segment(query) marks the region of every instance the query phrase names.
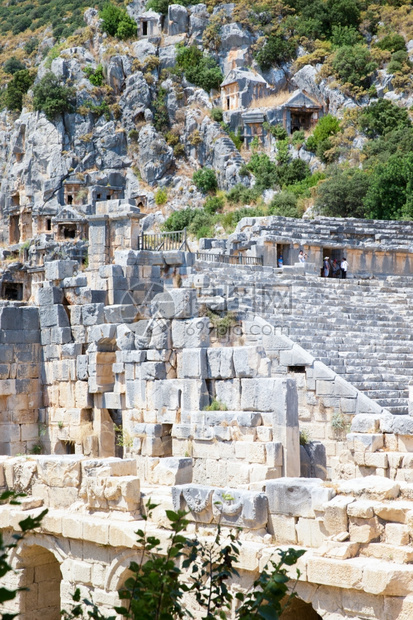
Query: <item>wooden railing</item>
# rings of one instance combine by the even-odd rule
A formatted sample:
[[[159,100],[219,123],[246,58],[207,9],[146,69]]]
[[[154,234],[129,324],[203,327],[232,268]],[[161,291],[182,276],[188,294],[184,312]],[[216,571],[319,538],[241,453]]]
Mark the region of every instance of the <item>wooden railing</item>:
[[[240,255],[233,255],[217,254],[206,252],[197,252],[196,256],[198,260],[235,265],[242,265],[263,266],[263,257],[255,257]]]
[[[187,241],[187,233],[186,229],[178,231],[148,234],[142,233],[138,238],[138,250],[162,251],[177,250],[190,250]]]

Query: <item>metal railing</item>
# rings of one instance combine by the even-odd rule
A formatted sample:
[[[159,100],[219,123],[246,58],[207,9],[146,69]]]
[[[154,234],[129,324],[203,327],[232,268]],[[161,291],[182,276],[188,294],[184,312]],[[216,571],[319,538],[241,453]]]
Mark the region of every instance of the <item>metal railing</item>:
[[[197,260],[209,261],[210,262],[221,263],[233,265],[242,265],[263,266],[263,257],[255,257],[240,255],[233,255],[217,254],[206,252],[197,252],[196,256]]]
[[[148,234],[142,233],[138,238],[138,250],[160,251],[179,250],[186,250],[190,251],[187,241],[187,233],[186,228],[180,231],[178,231]]]

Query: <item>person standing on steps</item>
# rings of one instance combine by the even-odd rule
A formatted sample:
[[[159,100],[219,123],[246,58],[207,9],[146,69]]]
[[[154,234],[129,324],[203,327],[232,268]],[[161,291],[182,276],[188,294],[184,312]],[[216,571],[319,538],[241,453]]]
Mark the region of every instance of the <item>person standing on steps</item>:
[[[343,258],[340,265],[341,271],[341,275],[342,279],[346,279],[347,275],[348,265],[348,263],[345,256]]]
[[[278,267],[281,268],[283,267],[283,257],[281,254],[278,259]]]
[[[302,250],[299,252],[298,259],[299,263],[305,263],[305,259],[303,251]]]
[[[330,266],[329,257],[325,257],[324,259],[323,268],[323,276],[328,279],[330,271]]]
[[[332,269],[332,276],[333,278],[337,278],[340,276],[341,270],[340,272],[340,267],[336,259],[333,260]]]

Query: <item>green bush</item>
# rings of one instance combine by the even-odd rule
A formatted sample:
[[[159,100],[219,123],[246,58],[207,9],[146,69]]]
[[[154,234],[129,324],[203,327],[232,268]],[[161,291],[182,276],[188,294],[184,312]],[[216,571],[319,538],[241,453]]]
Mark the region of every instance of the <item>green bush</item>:
[[[297,205],[297,197],[295,194],[288,191],[283,191],[276,195],[270,204],[268,211],[270,215],[276,215],[288,217],[298,218],[299,216]]]
[[[188,228],[195,214],[195,210],[188,207],[186,209],[174,212],[167,218],[162,227],[164,231],[170,232],[183,230],[184,228]]]
[[[387,99],[381,99],[376,102],[371,103],[368,107],[364,108],[360,116],[359,121],[360,128],[371,138],[376,138],[385,134],[391,131],[406,128],[412,127],[408,112],[405,108],[401,108]]]
[[[167,104],[167,92],[165,88],[160,87],[157,94],[156,98],[153,102],[154,114],[154,125],[157,131],[162,132],[166,130],[169,124],[169,118]]]
[[[204,207],[205,212],[211,215],[215,214],[216,212],[221,211],[224,206],[225,202],[224,198],[216,196],[211,196],[207,198],[205,202]]]
[[[26,65],[15,57],[13,56],[7,60],[4,64],[3,67],[3,71],[9,75],[13,75],[19,71],[22,71],[26,69]]]
[[[243,184],[239,183],[230,190],[228,192],[226,196],[227,201],[232,204],[255,204],[261,194],[261,193],[256,187],[250,188],[245,187]]]
[[[92,85],[99,87],[103,85],[104,79],[103,66],[100,64],[94,69],[90,67],[86,67],[82,70],[85,73]]]
[[[23,103],[23,96],[33,84],[34,78],[27,69],[15,72],[12,79],[8,84],[4,97],[4,103],[9,110],[16,111],[21,111]]]
[[[339,24],[332,27],[332,33],[331,40],[334,46],[338,47],[347,46],[353,46],[360,42],[362,38],[360,34],[355,27],[351,26],[343,26]]]
[[[165,204],[167,201],[167,190],[164,188],[160,188],[156,191],[155,196],[155,201],[156,205],[160,206]]]
[[[269,156],[264,153],[253,153],[247,167],[254,175],[256,180],[255,189],[261,193],[266,189],[274,188],[278,181],[278,171],[276,162],[270,160]]]
[[[337,118],[329,114],[328,114],[319,120],[312,135],[306,140],[306,148],[310,151],[314,152],[323,162],[325,159],[324,153],[332,147],[331,141],[328,139],[333,135],[337,134],[340,129],[340,124]]]
[[[146,10],[152,10],[163,15],[167,15],[168,12],[169,0],[149,0],[149,1],[146,6]]]
[[[278,184],[282,186],[287,186],[299,182],[303,180],[310,175],[310,169],[308,163],[298,158],[297,158],[289,162],[281,165],[277,167],[278,179]]]
[[[137,32],[137,23],[129,16],[125,10],[109,3],[104,5],[103,9],[100,12],[100,17],[103,21],[102,28],[107,34],[120,39],[127,39],[136,36]]]
[[[71,101],[73,94],[72,89],[65,87],[52,72],[47,73],[33,89],[33,108],[37,111],[43,111],[49,120],[53,120],[57,115],[72,111],[72,106]]]
[[[376,46],[381,49],[389,51],[393,53],[401,50],[406,52],[406,45],[404,37],[396,33],[386,35],[383,39],[376,43]]]
[[[377,68],[377,64],[372,58],[369,50],[365,45],[357,44],[353,46],[344,46],[338,49],[333,59],[332,64],[335,74],[344,84],[348,84],[352,87],[362,89],[366,89],[371,85],[372,75]]]
[[[223,79],[222,73],[217,63],[212,57],[203,55],[200,49],[193,45],[189,46],[178,45],[176,63],[177,67],[183,71],[187,80],[192,83],[208,92],[212,89],[218,89]]]
[[[194,235],[199,239],[202,237],[214,237],[213,220],[211,215],[201,210],[195,210],[193,218],[190,224],[188,229],[190,234]]]
[[[356,168],[348,170],[342,170],[337,168],[332,171],[332,175],[319,185],[315,205],[323,215],[334,217],[365,217],[365,212],[364,202],[369,186],[369,176],[364,172]]]
[[[238,151],[239,150],[240,150],[242,146],[243,142],[243,138],[241,134],[241,129],[239,128],[236,135],[234,131],[229,131],[229,136],[233,142]]]
[[[25,43],[24,48],[24,52],[25,50],[26,54],[30,55],[37,49],[39,45],[39,41],[37,37],[32,37]]]
[[[223,120],[223,112],[222,108],[217,107],[210,110],[210,115],[213,120],[217,122],[222,122]]]
[[[204,193],[215,191],[217,188],[217,181],[215,173],[212,169],[208,168],[202,168],[202,169],[195,171],[193,175],[193,181],[198,189]]]
[[[284,38],[284,36],[274,35],[270,35],[267,39],[264,45],[255,55],[255,60],[263,71],[268,70],[275,64],[279,64],[289,60],[294,56],[296,49],[296,45],[293,39]]]

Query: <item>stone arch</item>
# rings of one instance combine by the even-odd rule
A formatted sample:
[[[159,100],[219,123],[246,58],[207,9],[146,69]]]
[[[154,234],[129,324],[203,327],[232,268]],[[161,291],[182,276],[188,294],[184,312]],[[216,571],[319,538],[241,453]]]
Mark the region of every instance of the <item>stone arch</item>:
[[[322,620],[321,616],[315,611],[311,604],[312,603],[308,603],[297,597],[292,600],[292,601],[285,611],[284,611],[280,617],[280,620]]]
[[[129,566],[132,560],[139,562],[141,558],[141,552],[137,550],[128,549],[119,554],[112,562],[106,573],[105,590],[109,592],[117,591],[124,583],[130,575]]]
[[[25,544],[15,558],[15,564],[19,581],[19,587],[26,588],[19,592],[16,601],[18,608],[20,620],[60,620],[61,601],[60,596],[62,576],[59,562],[53,552],[40,544]]]

